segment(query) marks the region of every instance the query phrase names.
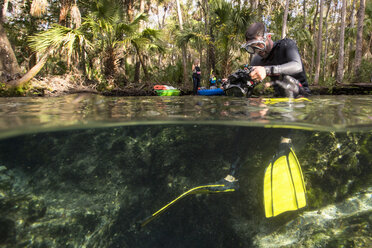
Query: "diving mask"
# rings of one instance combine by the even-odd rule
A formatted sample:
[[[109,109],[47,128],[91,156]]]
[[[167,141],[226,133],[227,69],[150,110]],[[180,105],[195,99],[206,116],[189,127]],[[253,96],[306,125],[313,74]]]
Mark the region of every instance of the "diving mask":
[[[258,53],[256,52],[264,51],[266,48],[266,44],[267,36],[269,35],[273,35],[270,33],[265,33],[264,36],[263,40],[254,40],[246,43],[241,46],[241,48],[245,49],[248,53],[253,54]]]
[[[244,48],[248,53],[253,54],[257,52],[262,51],[266,49],[266,45],[264,41],[254,41],[247,43],[243,44],[241,48]]]

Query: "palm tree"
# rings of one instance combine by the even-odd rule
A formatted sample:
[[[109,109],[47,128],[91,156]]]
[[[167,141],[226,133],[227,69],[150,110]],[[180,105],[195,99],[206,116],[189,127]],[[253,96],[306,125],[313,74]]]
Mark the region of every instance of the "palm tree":
[[[41,58],[37,64],[27,72],[24,76],[19,79],[14,80],[9,82],[10,85],[15,86],[21,86],[25,83],[32,79],[42,68],[46,62],[50,54],[58,50],[67,52],[68,57],[71,57],[79,44],[84,44],[89,45],[89,42],[85,40],[85,37],[81,31],[82,30],[68,28],[59,25],[55,25],[50,29],[40,33],[34,36],[29,36],[30,47],[37,51],[41,54],[43,54]],[[79,47],[82,49],[82,46]]]
[[[21,71],[13,50],[2,25],[0,22],[0,48],[5,54],[5,56],[1,56],[1,60],[3,60],[0,67],[0,71],[4,71],[6,78],[2,79],[6,81],[8,77],[9,78],[13,78],[15,75],[20,73]],[[13,86],[21,86],[35,76],[40,70],[47,60],[44,56],[31,70],[19,79],[11,80],[6,84]],[[45,13],[47,5],[47,0],[33,0],[31,7],[31,12],[30,10],[31,15],[39,16]],[[3,16],[6,12],[8,1],[4,1],[4,5],[3,5],[1,22],[3,21],[4,16]]]
[[[221,62],[221,69],[223,77],[227,76],[230,72],[230,68],[232,55],[232,50],[238,50],[240,43],[244,40],[243,35],[245,29],[247,25],[250,20],[249,12],[242,9],[234,8],[231,3],[225,0],[215,0],[211,6],[213,14],[216,16],[215,21],[213,24],[215,29],[219,31],[216,35],[216,43],[217,49],[221,50],[222,57]]]
[[[160,52],[162,49],[162,47],[159,41],[160,33],[160,31],[158,30],[148,28],[139,33],[134,33],[130,38],[130,42],[133,47],[134,47],[136,52],[139,59],[145,75],[146,80],[147,79],[149,78],[149,74],[145,65],[142,52],[144,50],[151,49],[158,49]]]
[[[55,42],[51,42],[47,47],[45,44],[39,44],[39,48],[34,50],[39,52],[44,53],[41,57],[39,61],[24,75],[20,78],[7,82],[8,85],[13,86],[22,86],[36,76],[43,67],[47,60],[50,53],[57,48],[60,44]],[[66,42],[66,37],[62,34],[68,34],[69,38],[66,46],[69,52],[68,51],[69,58],[72,54],[74,38],[79,37],[81,40],[81,34],[79,34],[79,31],[74,32],[70,32],[70,30],[65,30],[57,28],[51,30],[54,35],[55,38],[61,42]],[[47,0],[34,0],[31,5],[30,14],[34,16],[40,17],[41,15],[45,14],[48,4]],[[72,18],[80,19],[80,13],[76,5],[72,8],[73,12],[71,14]],[[47,40],[46,44],[48,44],[48,39],[54,36],[53,35],[49,36],[51,34],[47,32],[44,32],[39,35]],[[29,40],[34,43],[33,45],[37,47],[38,41],[33,39],[32,35]],[[71,3],[71,1],[67,0],[66,4],[70,7],[67,3]],[[31,56],[36,57],[36,52]]]

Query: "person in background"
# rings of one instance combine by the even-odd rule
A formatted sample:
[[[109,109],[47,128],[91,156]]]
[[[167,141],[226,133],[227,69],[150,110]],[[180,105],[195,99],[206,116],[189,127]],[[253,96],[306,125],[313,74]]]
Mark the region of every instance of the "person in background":
[[[271,78],[272,82],[264,84],[266,87],[273,86],[277,96],[288,97],[293,97],[310,95],[310,89],[309,89],[306,75],[302,61],[295,41],[286,38],[275,42],[271,41],[271,33],[268,33],[264,24],[262,23],[252,23],[247,29],[245,35],[247,42],[241,46],[249,53],[254,55],[251,62],[251,66],[253,66],[253,70],[250,75],[255,81],[262,81],[268,76]]]
[[[212,72],[209,80],[210,82],[210,88],[213,89],[217,88],[217,81],[215,76],[213,72]]]
[[[192,66],[192,70],[193,88],[193,94],[196,95],[198,90],[198,89],[201,85],[200,86],[201,76],[200,61],[197,59],[195,59],[193,64]]]

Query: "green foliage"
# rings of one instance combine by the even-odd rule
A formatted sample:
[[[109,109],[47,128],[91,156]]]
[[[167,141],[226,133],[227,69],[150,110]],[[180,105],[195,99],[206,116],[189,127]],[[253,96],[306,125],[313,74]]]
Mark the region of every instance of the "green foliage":
[[[11,42],[15,49],[18,61],[26,68],[31,54],[35,51],[41,53],[50,51],[54,59],[49,61],[43,71],[44,75],[68,73],[72,68],[81,70],[83,67],[90,80],[111,80],[118,77],[125,77],[133,82],[136,72],[132,64],[128,66],[121,62],[132,56],[132,63],[139,60],[135,58],[142,55],[150,77],[164,79],[164,75],[172,75],[167,81],[179,82],[179,62],[182,56],[180,48],[186,45],[189,63],[202,52],[202,70],[204,76],[207,65],[212,67],[221,76],[225,76],[242,64],[249,63],[248,57],[240,52],[240,44],[244,42],[244,33],[248,25],[255,21],[262,21],[262,16],[270,32],[274,33],[273,40],[280,39],[284,9],[283,4],[277,1],[262,2],[257,9],[252,9],[250,4],[242,4],[235,1],[220,0],[212,1],[199,1],[195,6],[189,1],[181,7],[184,22],[183,31],[180,31],[176,9],[172,7],[172,1],[148,2],[145,13],[140,13],[138,4],[133,4],[134,18],[130,22],[127,11],[127,6],[121,0],[89,0],[76,2],[82,16],[82,26],[77,27],[71,23],[71,13],[68,12],[63,25],[58,25],[61,8],[61,2],[55,1],[50,3],[47,15],[39,18],[30,17],[31,1],[27,1],[14,12],[14,5],[10,3],[8,19],[4,24]],[[312,52],[314,45],[314,36],[318,26],[317,19],[313,28],[313,20],[316,10],[316,3],[306,1],[306,16],[304,24],[303,1],[291,2],[287,26],[287,37],[295,39],[302,55],[306,71],[312,76],[311,68]],[[330,86],[334,84],[334,80],[329,77],[329,70],[333,70],[336,62],[338,49],[337,42],[329,42],[328,47],[325,80],[319,84]],[[370,52],[370,47],[372,24],[372,3],[367,1],[363,36],[364,44],[363,56]],[[328,20],[328,32],[323,31],[323,41],[327,38],[331,41],[337,40],[339,21],[332,7]],[[348,50],[349,42],[355,44],[356,26],[351,28],[346,24],[345,46]],[[361,65],[362,81],[369,82],[368,70],[370,63],[366,58]],[[161,65],[154,65],[149,58],[162,56]],[[345,81],[351,81],[351,76],[345,71]],[[354,53],[346,50],[346,61]],[[164,23],[162,18],[161,7],[165,10]],[[207,58],[206,54],[213,54],[213,58]],[[297,9],[302,11],[294,12],[295,4]],[[152,11],[147,12],[147,7]]]
[[[154,81],[163,84],[181,85],[182,83],[183,70],[181,61],[177,61],[176,65],[169,65],[162,69],[155,67],[150,69],[155,73],[154,76]]]
[[[360,73],[358,78],[360,79],[360,83],[371,83],[372,81],[372,74],[371,70],[372,66],[372,60],[370,59],[362,59],[362,61],[360,69]]]
[[[320,82],[319,80],[319,85],[322,86],[324,86],[330,88],[334,87],[336,84],[337,83],[335,78],[331,76],[330,76],[326,78],[323,78]]]

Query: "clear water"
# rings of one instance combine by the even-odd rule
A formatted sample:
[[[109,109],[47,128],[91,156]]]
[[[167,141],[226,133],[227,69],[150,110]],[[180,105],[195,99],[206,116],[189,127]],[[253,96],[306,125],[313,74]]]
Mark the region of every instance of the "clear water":
[[[262,98],[251,99],[222,97],[104,97],[96,95],[71,95],[57,98],[0,98],[0,247],[301,247],[367,247],[371,245],[372,202],[371,198],[372,124],[372,96],[315,96],[304,102],[275,102]],[[277,149],[282,136],[291,137],[304,174],[307,191],[308,205],[305,209],[287,213],[272,219],[264,218],[262,188],[264,170]],[[217,182],[228,174],[230,165],[237,157],[241,158],[241,167],[238,174],[240,188],[237,192],[193,195],[181,200],[140,230],[137,224],[182,193],[195,186]]]

